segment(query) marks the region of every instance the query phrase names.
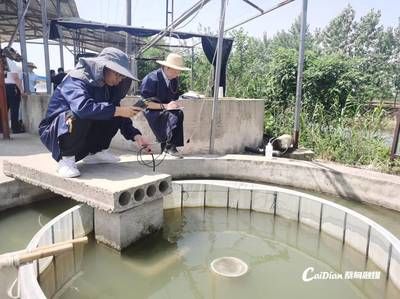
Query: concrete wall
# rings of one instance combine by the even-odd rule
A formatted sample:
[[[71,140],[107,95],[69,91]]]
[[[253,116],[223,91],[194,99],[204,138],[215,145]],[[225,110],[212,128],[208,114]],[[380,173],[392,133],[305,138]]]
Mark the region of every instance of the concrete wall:
[[[47,110],[49,100],[49,96],[46,94],[33,94],[22,98],[21,105],[23,122],[25,125],[27,132],[35,134],[38,134],[38,127],[40,122],[44,117]]]
[[[234,153],[239,153],[243,152],[245,146],[257,146],[262,143],[263,129],[264,105],[263,100],[238,99],[226,98],[219,101],[219,113],[217,114],[215,130],[215,150],[217,154]],[[185,115],[184,126],[185,143],[190,138],[190,142],[185,144],[183,151],[186,154],[199,154],[208,153],[210,131],[211,123],[212,99],[205,99],[203,100],[182,100]],[[23,119],[28,132],[38,134],[38,125],[45,114],[49,99],[48,95],[32,95],[23,99],[22,103],[23,115]],[[133,119],[134,125],[141,130],[142,134],[148,137],[152,141],[156,141],[144,117],[141,113]],[[112,147],[119,149],[130,150],[137,150],[132,142],[127,141],[118,133],[112,143]],[[128,97],[123,100],[122,105],[132,105],[138,98]],[[153,149],[158,150],[160,146],[155,146]]]
[[[27,204],[35,201],[49,198],[55,195],[50,192],[42,189],[42,188],[17,180],[9,178],[11,179],[0,181],[0,211],[10,208],[18,206]]]

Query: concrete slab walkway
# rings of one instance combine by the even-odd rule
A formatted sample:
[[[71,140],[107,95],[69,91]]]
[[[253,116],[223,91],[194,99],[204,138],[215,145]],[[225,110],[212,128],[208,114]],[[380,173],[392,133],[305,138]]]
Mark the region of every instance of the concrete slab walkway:
[[[2,135],[0,135],[0,183],[7,181],[11,181],[12,179],[4,175],[3,170],[3,160],[9,158],[14,157],[23,156],[47,152],[46,148],[42,145],[37,135],[33,135],[25,133],[22,134],[12,134],[10,140],[2,139]]]
[[[276,158],[267,161],[263,156],[231,155],[213,156],[205,155],[203,156],[188,156],[183,159],[166,159],[157,169],[158,173],[164,173],[172,175],[173,179],[207,178],[245,180],[256,182],[269,183],[329,194],[341,197],[383,206],[400,212],[400,177],[392,175],[330,163],[324,163],[316,161],[304,161]],[[23,180],[37,179],[37,175],[42,171],[56,180],[55,168],[56,164],[48,154],[27,157],[27,153],[34,154],[46,152],[37,137],[32,135],[21,134],[12,141],[0,140],[0,153],[1,159],[13,157],[8,171],[12,172],[14,168],[19,170],[15,173],[9,173]],[[135,154],[131,152],[115,152],[121,154],[122,162],[110,168],[101,166],[87,165],[82,166],[83,177],[67,181],[71,182],[80,181],[90,184],[97,178],[99,184],[103,184],[107,176],[113,184],[120,179],[126,180],[130,177],[134,177],[135,173],[150,174],[152,170],[137,163]],[[48,181],[46,186],[49,187],[52,182]],[[68,187],[74,186],[75,182]],[[40,171],[35,173],[34,169]]]
[[[46,151],[45,147],[41,143],[38,136],[25,133],[23,134],[12,134],[10,140],[6,140],[2,139],[2,135],[0,135],[0,211],[6,209],[13,207],[30,203],[34,201],[48,198],[54,195],[42,189],[4,175],[3,170],[3,160],[14,157],[22,157],[28,154],[33,154],[42,153]]]

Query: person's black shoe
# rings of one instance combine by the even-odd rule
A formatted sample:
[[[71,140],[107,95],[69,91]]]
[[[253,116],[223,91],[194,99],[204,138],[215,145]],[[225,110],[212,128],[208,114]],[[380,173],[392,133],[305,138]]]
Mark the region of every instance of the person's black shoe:
[[[21,119],[20,121],[19,119],[18,124],[19,129],[24,131],[25,133],[26,129],[24,123],[23,123]]]
[[[166,148],[165,152],[170,155],[177,158],[183,158],[183,155],[177,150],[175,145],[168,145],[170,146]]]
[[[14,134],[18,134],[27,132],[22,128],[17,128],[19,129],[13,129],[12,132]]]

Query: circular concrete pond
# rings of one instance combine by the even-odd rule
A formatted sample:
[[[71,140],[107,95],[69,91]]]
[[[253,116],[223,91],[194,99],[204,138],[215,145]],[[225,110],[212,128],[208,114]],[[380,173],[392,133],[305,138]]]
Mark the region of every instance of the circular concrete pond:
[[[365,254],[348,244],[348,240],[353,238],[365,227],[350,216],[344,217],[347,229],[345,241],[332,235],[334,225],[341,216],[327,207],[314,206],[304,198],[276,195],[269,193],[262,194],[255,184],[250,184],[250,189],[242,188],[246,184],[241,182],[241,188],[234,189],[232,183],[212,185],[207,182],[193,183],[181,181],[179,207],[164,210],[164,224],[162,230],[139,241],[119,254],[92,239],[85,248],[83,259],[75,274],[56,296],[60,298],[242,298],[319,298],[323,292],[325,298],[399,298],[400,292],[377,264],[365,258]],[[358,203],[335,199],[340,204],[347,204],[380,222],[384,222],[390,230],[399,236],[399,213]],[[233,278],[222,277],[210,271],[210,263],[222,257],[235,257],[248,266],[246,275]],[[29,206],[4,212],[0,216],[0,228],[8,218],[10,231],[2,230],[2,240],[21,237],[13,232],[12,219],[25,210],[36,221],[45,213],[46,202],[40,202],[41,209]],[[372,244],[384,244],[383,240],[379,240],[372,229],[368,235]],[[243,263],[241,267],[227,267],[234,272],[246,269]],[[323,220],[313,222],[313,215],[324,216]],[[256,201],[262,195],[272,201]],[[198,203],[209,207],[189,207]],[[299,221],[299,217],[306,217],[308,221]],[[54,207],[54,200],[47,207]],[[367,275],[369,279],[362,279],[362,275]],[[371,246],[371,255],[375,247]]]

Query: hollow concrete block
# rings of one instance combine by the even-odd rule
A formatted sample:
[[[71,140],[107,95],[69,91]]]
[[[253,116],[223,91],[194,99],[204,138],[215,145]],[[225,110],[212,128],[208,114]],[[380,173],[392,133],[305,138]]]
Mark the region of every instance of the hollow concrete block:
[[[158,230],[162,227],[163,219],[163,198],[161,197],[156,200],[151,201],[119,213],[108,213],[99,209],[95,209],[94,215],[95,231],[95,236],[96,240],[105,244],[119,251],[127,247],[137,240],[149,234]]]

